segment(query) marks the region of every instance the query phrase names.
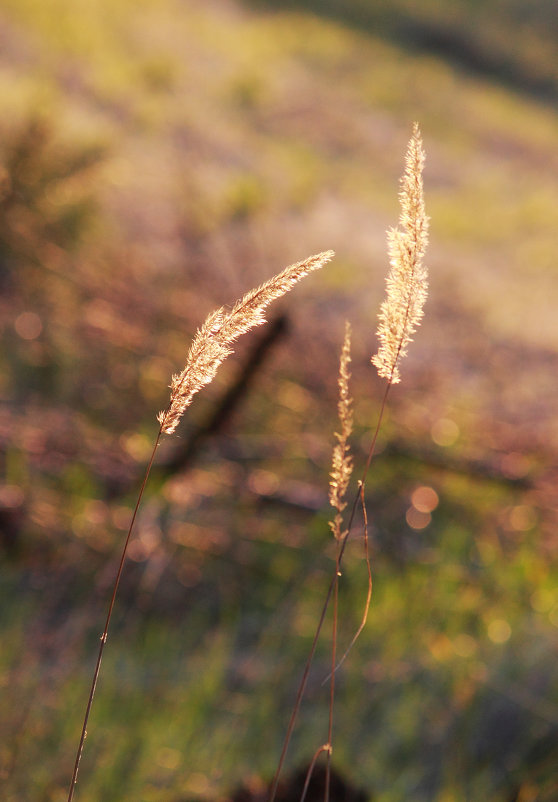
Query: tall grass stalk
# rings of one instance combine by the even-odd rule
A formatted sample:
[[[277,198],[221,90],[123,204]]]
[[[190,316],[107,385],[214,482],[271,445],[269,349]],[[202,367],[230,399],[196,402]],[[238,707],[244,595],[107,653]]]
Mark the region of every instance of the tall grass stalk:
[[[333,449],[329,499],[336,512],[334,519],[329,523],[337,544],[333,596],[332,635],[330,684],[330,692],[328,722],[328,739],[322,750],[326,755],[325,802],[329,802],[331,767],[331,758],[333,747],[333,718],[335,691],[337,648],[340,563],[341,542],[347,533],[342,530],[343,512],[346,507],[345,497],[352,473],[353,463],[350,452],[349,441],[353,426],[352,401],[349,389],[350,372],[349,374],[351,338],[351,329],[348,320],[345,325],[345,335],[340,360],[338,384],[339,390],[338,410],[340,429],[335,435],[337,441]],[[308,773],[308,783],[314,766],[311,766]]]
[[[329,705],[328,740],[316,752],[311,762],[306,781],[306,789],[317,760],[322,751],[326,754],[326,783],[324,802],[329,802],[329,787],[333,729],[333,714],[336,672],[365,626],[372,595],[372,575],[368,547],[368,519],[365,501],[365,487],[372,460],[374,456],[389,394],[393,385],[400,382],[400,361],[406,355],[409,342],[421,320],[428,289],[426,268],[422,262],[428,242],[428,219],[425,212],[422,178],[425,158],[419,126],[415,123],[407,151],[399,196],[401,208],[399,227],[388,231],[388,253],[390,262],[386,298],[381,306],[377,334],[380,343],[379,350],[371,359],[380,377],[387,381],[366,462],[355,491],[346,527],[342,529],[342,512],[345,507],[344,496],[349,480],[351,463],[348,454],[348,420],[350,404],[347,385],[348,379],[346,351],[348,347],[348,325],[342,350],[339,384],[340,391],[339,410],[341,428],[333,454],[332,481],[330,485],[330,501],[338,512],[330,525],[338,544],[334,570],[319,617],[311,647],[302,674],[275,775],[271,785],[269,802],[274,802],[282,769],[304,694],[311,666],[329,605],[333,598],[333,614]],[[363,514],[365,555],[368,577],[368,592],[361,622],[341,660],[336,663],[338,618],[338,585],[343,557],[360,502]]]
[[[262,285],[248,292],[229,311],[222,307],[211,314],[195,335],[183,371],[172,377],[170,402],[157,417],[159,428],[141,486],[121,553],[103,630],[85,712],[67,799],[72,802],[77,782],[79,767],[87,734],[87,728],[100,671],[103,654],[107,640],[110,623],[132,533],[156,453],[163,434],[172,434],[177,427],[183,414],[197,392],[212,381],[220,364],[233,352],[232,345],[240,335],[254,327],[265,323],[264,312],[269,304],[286,293],[300,280],[311,272],[322,267],[334,257],[333,251],[326,251],[290,266]]]

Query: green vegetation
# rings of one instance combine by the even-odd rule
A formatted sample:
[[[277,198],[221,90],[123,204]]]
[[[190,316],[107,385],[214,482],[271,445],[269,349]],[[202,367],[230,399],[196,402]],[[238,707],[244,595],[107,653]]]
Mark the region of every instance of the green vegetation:
[[[431,217],[431,295],[399,389],[394,390],[368,488],[375,589],[367,627],[339,675],[334,764],[383,802],[550,801],[555,798],[558,718],[555,459],[558,443],[555,409],[558,181],[556,91],[556,45],[549,35],[554,3],[309,3],[139,2],[4,0],[0,19],[0,327],[0,545],[0,785],[5,802],[64,802],[114,566],[171,373],[182,368],[191,335],[209,311],[302,257],[332,247],[336,262],[303,285],[284,308],[289,326],[269,351],[232,414],[201,445],[185,470],[170,470],[171,459],[204,427],[261,335],[244,343],[162,449],[124,576],[92,716],[76,799],[169,802],[222,798],[246,777],[273,775],[291,705],[335,557],[327,524],[327,482],[335,421],[337,359],[345,316],[353,323],[356,464],[365,457],[382,390],[369,363],[386,270],[385,230],[398,217],[395,191],[411,122],[419,119],[428,156],[425,177],[427,210]],[[307,761],[326,736],[328,643],[321,643],[289,758],[293,767]],[[349,641],[360,620],[367,584],[357,537],[348,552],[341,585],[341,640]],[[496,60],[469,64],[423,35],[434,29]]]

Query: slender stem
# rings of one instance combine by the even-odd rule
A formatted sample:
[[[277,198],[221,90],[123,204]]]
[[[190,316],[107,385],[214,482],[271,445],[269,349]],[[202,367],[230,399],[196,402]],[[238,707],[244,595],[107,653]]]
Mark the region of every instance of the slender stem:
[[[364,491],[365,480],[376,448],[377,440],[384,414],[388,395],[392,384],[391,377],[386,386],[377,422],[361,481],[357,489],[353,503],[345,535],[339,542],[340,546],[336,562],[334,574],[330,582],[307,660],[304,667],[295,702],[288,726],[276,772],[272,784],[268,802],[274,802],[276,796],[279,779],[292,735],[306,686],[312,661],[316,650],[319,637],[334,588],[338,578],[343,556],[351,530],[360,496]]]
[[[87,726],[98,679],[104,648],[107,640],[108,632],[117,592],[124,566],[128,547],[136,518],[147,482],[154,460],[156,451],[162,435],[163,424],[161,424],[143,480],[122,551],[119,565],[114,585],[103,632],[100,639],[100,644],[86,709],[71,782],[68,794],[67,802],[72,802],[77,781],[79,766],[83,751],[85,740],[87,736]]]
[[[330,743],[321,746],[316,752],[313,757],[308,769],[302,794],[299,802],[304,802],[309,786],[312,775],[318,758],[321,753],[325,751],[330,755],[331,749]]]
[[[368,587],[364,610],[359,627],[334,669],[335,673],[341,667],[364,628],[366,624],[372,596],[373,582],[370,558],[369,550],[368,527],[368,520],[362,482],[359,483],[360,491],[360,499],[363,516],[364,536],[364,554],[368,578]],[[331,673],[324,680],[322,684],[324,686],[331,677]]]
[[[328,606],[334,587],[337,577],[336,573],[330,582],[326,596],[326,600],[323,606],[307,660],[306,661],[294,706],[289,723],[278,765],[273,781],[268,802],[274,802],[277,790],[280,775],[283,766],[287,751],[306,686],[311,665],[319,637],[325,618]],[[341,542],[340,554],[344,550],[346,539]]]
[[[392,378],[390,378],[386,386],[378,418],[376,427],[363,473],[362,480],[362,487],[364,487],[369,468],[376,449],[377,440],[381,426],[389,392],[392,386]],[[359,487],[355,500],[355,508],[358,501],[360,491]]]
[[[338,551],[336,559],[336,571],[334,589],[332,631],[331,668],[328,732],[328,738],[327,743],[329,747],[327,751],[326,760],[326,770],[324,796],[324,802],[329,802],[330,794],[331,760],[333,745],[333,716],[335,692],[335,672],[337,648],[338,612],[339,586],[339,578],[340,574],[339,557],[340,548],[338,545]]]

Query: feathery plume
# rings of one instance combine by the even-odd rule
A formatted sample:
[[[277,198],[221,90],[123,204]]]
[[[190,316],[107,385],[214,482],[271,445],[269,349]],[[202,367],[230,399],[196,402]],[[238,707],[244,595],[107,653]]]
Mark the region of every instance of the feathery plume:
[[[179,374],[173,375],[171,383],[171,394],[169,406],[157,416],[163,433],[170,434],[174,432],[186,408],[190,405],[195,394],[204,386],[212,381],[220,365],[233,351],[231,345],[239,336],[256,326],[265,323],[264,311],[271,302],[285,294],[301,279],[309,273],[320,268],[333,258],[334,251],[326,251],[290,266],[265,283],[249,292],[228,312],[223,306],[210,314],[195,336],[188,354],[185,369]]]
[[[398,361],[407,354],[407,346],[423,315],[423,306],[427,296],[427,270],[422,262],[428,241],[428,218],[425,213],[422,174],[425,159],[419,127],[415,122],[406,157],[406,168],[402,178],[400,195],[401,211],[399,223],[402,229],[393,229],[388,232],[388,251],[390,259],[390,270],[387,280],[387,296],[381,307],[379,315],[380,322],[377,333],[380,343],[379,352],[370,360],[377,367],[379,376],[387,378],[391,385],[400,382]]]
[[[352,401],[349,391],[349,385],[350,375],[349,371],[351,340],[351,328],[349,322],[346,321],[344,341],[341,353],[338,383],[339,389],[338,411],[340,423],[340,432],[335,434],[337,441],[333,449],[331,478],[329,493],[330,504],[337,510],[336,515],[330,525],[335,538],[340,541],[345,534],[342,530],[342,513],[346,506],[344,499],[352,471],[352,459],[349,453],[348,441],[352,431],[353,419],[351,405]]]

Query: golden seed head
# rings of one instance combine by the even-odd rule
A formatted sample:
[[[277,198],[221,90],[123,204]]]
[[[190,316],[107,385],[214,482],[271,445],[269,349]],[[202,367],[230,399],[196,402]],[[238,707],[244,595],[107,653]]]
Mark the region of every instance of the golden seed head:
[[[326,251],[290,266],[262,285],[247,293],[228,311],[223,307],[210,314],[195,336],[189,351],[184,370],[172,377],[170,402],[166,410],[159,413],[157,417],[163,433],[170,434],[174,432],[186,408],[190,405],[195,394],[204,386],[212,381],[220,365],[234,350],[230,347],[238,337],[252,328],[265,322],[264,311],[269,304],[289,291],[298,281],[311,272],[320,268],[332,259],[334,255],[333,251]]]
[[[333,450],[329,498],[330,503],[337,511],[334,519],[330,522],[330,526],[336,539],[341,539],[344,534],[342,530],[342,513],[346,506],[345,497],[353,466],[348,441],[352,431],[353,420],[351,404],[352,400],[349,391],[350,374],[349,370],[351,341],[351,331],[350,324],[346,321],[344,341],[341,353],[338,383],[339,389],[338,411],[340,424],[340,432],[334,433],[337,440]]]
[[[387,279],[387,294],[379,314],[380,321],[377,333],[380,343],[378,353],[370,360],[377,367],[379,376],[387,378],[391,384],[400,382],[399,360],[406,355],[408,345],[423,315],[423,308],[428,292],[427,269],[422,263],[428,241],[428,218],[425,213],[422,175],[425,157],[419,127],[415,122],[407,152],[405,171],[401,181],[400,201],[401,205],[400,228],[389,230],[388,235],[388,250],[390,261],[390,269]]]

